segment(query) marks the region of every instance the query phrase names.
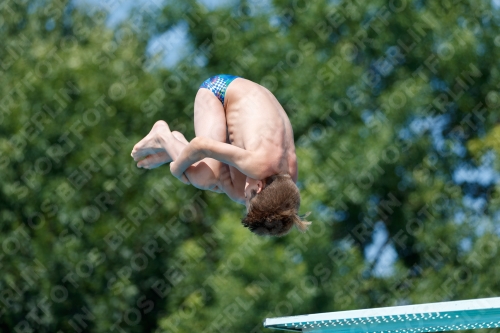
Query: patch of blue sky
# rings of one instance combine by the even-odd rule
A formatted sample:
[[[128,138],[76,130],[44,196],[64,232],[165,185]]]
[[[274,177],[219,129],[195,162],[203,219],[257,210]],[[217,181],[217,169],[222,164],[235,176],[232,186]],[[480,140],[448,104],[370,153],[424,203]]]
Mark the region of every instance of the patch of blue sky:
[[[160,57],[159,61],[154,62],[166,67],[173,67],[184,57],[188,55],[192,48],[189,42],[188,35],[189,28],[187,23],[183,22],[176,25],[164,33],[159,35],[153,36],[149,42],[146,49],[146,54],[151,57]],[[106,24],[112,28],[129,18],[133,10],[135,10],[152,13],[156,10],[160,10],[166,1],[164,0],[141,0],[137,1],[127,0],[74,0],[77,6],[91,10],[103,10],[108,13]]]
[[[388,277],[394,274],[394,265],[398,258],[397,253],[392,243],[387,243],[389,234],[385,226],[382,222],[377,222],[374,227],[374,231],[372,237],[372,243],[365,247],[365,257],[370,264],[376,260],[376,263],[373,270],[373,275],[379,277]]]
[[[336,220],[335,217],[336,217],[334,209],[330,207],[320,203],[319,202],[316,206],[315,212],[317,213],[319,218],[323,220],[328,221]]]
[[[189,55],[193,48],[191,44],[188,41],[189,25],[186,21],[179,23],[164,33],[153,37],[150,39],[146,49],[146,54],[151,57],[156,56],[161,57],[161,62],[164,67],[174,67],[180,60]]]
[[[494,227],[494,233],[498,236],[500,236],[500,211],[498,211],[492,214],[492,220],[494,224],[493,229]]]
[[[466,148],[456,140],[452,140],[452,144],[449,148],[450,141],[447,142],[443,136],[443,130],[447,125],[449,121],[449,116],[445,115],[430,117],[419,117],[411,121],[408,127],[410,134],[407,129],[399,134],[407,138],[413,135],[420,136],[426,131],[430,132],[433,144],[437,151],[448,155],[450,151],[460,157],[464,157],[466,152]],[[481,160],[481,164],[477,167],[473,167],[465,163],[459,165],[452,172],[452,178],[457,184],[461,184],[465,182],[473,183],[477,183],[483,186],[486,186],[500,181],[500,174],[494,170],[493,163],[496,156],[491,152],[484,155]]]
[[[130,17],[133,10],[139,11],[149,15],[149,16],[154,15],[162,9],[166,2],[166,0],[73,0],[73,2],[78,8],[90,11],[95,11],[99,10],[107,13],[106,24],[112,29]]]
[[[104,11],[108,14],[107,21],[108,26],[113,26],[127,18],[131,9],[136,2],[131,1],[127,0],[73,0],[73,4],[82,9],[85,9],[91,11],[95,11],[99,10]]]
[[[453,221],[457,224],[461,224],[465,222],[467,218],[467,216],[464,211],[460,210],[456,212],[455,212]]]
[[[161,34],[153,36],[147,45],[146,54],[151,57],[160,57],[154,64],[170,68],[174,67],[180,61],[193,52],[193,47],[189,40],[189,27],[187,23],[183,22],[178,24],[167,31]],[[74,3],[81,8],[86,8],[90,10],[104,10],[108,15],[106,23],[109,27],[113,28],[128,18],[133,10],[142,11],[146,13],[153,13],[160,10],[167,0],[74,0]],[[239,8],[239,10],[245,10],[246,15],[250,15],[264,11],[268,11],[272,8],[272,4],[270,0],[256,0],[249,3],[247,7],[243,8]],[[222,7],[226,7],[235,6],[238,2],[235,0],[199,0],[200,4],[206,7],[207,10],[215,10]],[[202,56],[199,56],[193,59],[196,65],[205,66],[207,59]]]
[[[490,217],[485,215],[481,215],[474,218],[469,221],[470,222],[474,224],[474,228],[475,234],[479,237],[480,237],[486,234],[491,234],[495,232],[496,230],[496,225],[495,225]]]
[[[431,127],[433,123],[433,117],[427,116],[425,117],[417,117],[413,119],[410,123],[408,127],[412,134],[415,135],[421,135]]]
[[[453,174],[453,179],[457,184],[461,184],[466,182],[471,183],[477,183],[482,186],[486,186],[500,182],[500,175],[494,168],[494,162],[496,158],[495,154],[491,151],[485,154],[484,154],[480,161],[482,163],[477,167],[472,167],[468,165],[464,164],[458,166]]]
[[[197,0],[202,4],[209,10],[215,10],[219,8],[224,7],[235,5],[238,2],[235,0]]]
[[[475,198],[471,196],[467,195],[463,197],[463,202],[465,206],[471,209],[476,212],[481,212],[485,209],[487,202],[484,198]]]
[[[248,2],[243,6],[238,6],[237,10],[244,12],[245,15],[253,15],[264,12],[269,12],[272,8],[272,0],[253,0]],[[236,0],[197,0],[202,4],[209,10],[215,10],[219,8],[236,6],[240,2]]]
[[[467,253],[468,252],[472,250],[473,243],[471,238],[467,237],[468,238],[462,238],[464,239],[460,240],[459,245],[460,250]]]

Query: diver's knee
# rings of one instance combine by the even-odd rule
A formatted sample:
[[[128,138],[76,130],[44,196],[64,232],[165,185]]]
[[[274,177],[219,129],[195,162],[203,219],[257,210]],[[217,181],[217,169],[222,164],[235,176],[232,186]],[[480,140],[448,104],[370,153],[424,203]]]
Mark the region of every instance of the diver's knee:
[[[172,135],[178,140],[182,142],[188,143],[187,142],[187,141],[183,134],[177,131],[172,131]]]

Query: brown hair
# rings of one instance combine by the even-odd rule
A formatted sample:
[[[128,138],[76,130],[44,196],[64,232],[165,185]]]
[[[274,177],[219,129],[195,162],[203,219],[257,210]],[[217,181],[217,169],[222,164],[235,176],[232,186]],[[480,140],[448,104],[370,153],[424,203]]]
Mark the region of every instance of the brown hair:
[[[285,236],[294,225],[302,232],[306,231],[311,222],[303,220],[308,214],[301,216],[297,215],[300,205],[300,194],[299,190],[291,178],[288,174],[278,174],[266,178],[264,181],[266,185],[258,194],[253,190],[248,206],[248,212],[241,223],[251,231],[259,235]]]

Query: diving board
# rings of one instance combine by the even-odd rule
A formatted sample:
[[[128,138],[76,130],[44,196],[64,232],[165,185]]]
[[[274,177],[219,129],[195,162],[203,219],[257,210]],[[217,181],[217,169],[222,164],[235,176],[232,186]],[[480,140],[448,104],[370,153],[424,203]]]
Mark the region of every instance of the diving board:
[[[264,322],[264,327],[268,328],[295,332],[328,333],[417,333],[500,327],[500,297],[411,305],[334,312],[274,318],[267,318]]]

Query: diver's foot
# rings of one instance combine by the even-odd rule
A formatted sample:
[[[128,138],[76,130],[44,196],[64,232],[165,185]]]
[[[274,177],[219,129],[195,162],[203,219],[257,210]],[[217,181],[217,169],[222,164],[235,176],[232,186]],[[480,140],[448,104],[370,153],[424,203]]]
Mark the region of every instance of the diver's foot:
[[[168,155],[165,150],[161,143],[161,137],[166,134],[171,134],[168,124],[164,121],[160,121],[162,120],[156,122],[147,136],[146,136],[134,146],[131,155],[136,162],[150,155],[153,155],[161,153],[166,153],[161,155],[162,157],[169,161],[164,163],[167,163],[173,161]]]

